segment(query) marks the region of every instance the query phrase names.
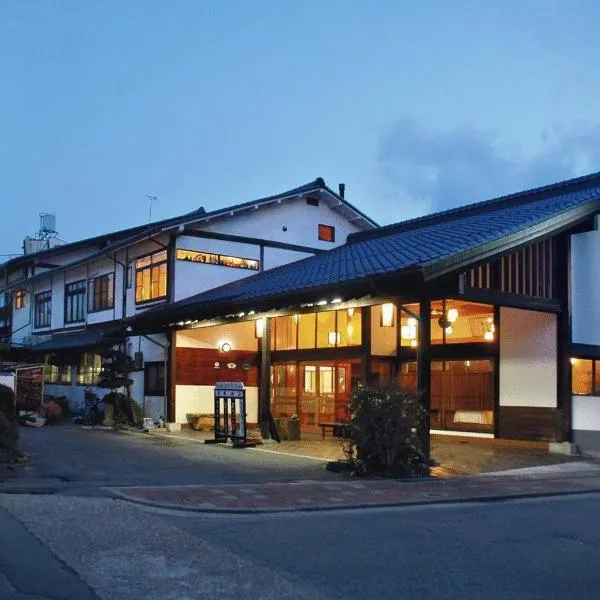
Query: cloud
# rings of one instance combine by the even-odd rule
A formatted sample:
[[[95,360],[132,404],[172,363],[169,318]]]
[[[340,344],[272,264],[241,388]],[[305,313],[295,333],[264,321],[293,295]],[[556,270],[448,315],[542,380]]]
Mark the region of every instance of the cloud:
[[[386,222],[408,218],[429,212],[441,210],[559,181],[600,169],[600,126],[575,128],[570,130],[558,129],[544,136],[539,154],[525,158],[516,151],[506,152],[492,136],[471,128],[461,128],[448,132],[429,131],[411,119],[398,121],[381,143],[377,159],[377,177],[381,185],[384,204],[393,214],[388,213]]]

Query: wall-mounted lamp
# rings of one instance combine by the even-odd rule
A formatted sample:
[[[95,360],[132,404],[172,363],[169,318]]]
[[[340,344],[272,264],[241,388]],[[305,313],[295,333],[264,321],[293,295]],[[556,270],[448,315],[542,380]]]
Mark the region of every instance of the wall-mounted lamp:
[[[255,320],[255,337],[260,339],[261,338],[262,338],[264,334],[264,330],[265,320],[264,318],[260,318]]]
[[[385,303],[381,305],[380,322],[380,327],[394,327],[394,303]]]
[[[230,343],[228,342],[223,342],[220,346],[220,351],[226,353],[231,351],[232,347]]]
[[[494,341],[495,333],[495,325],[492,317],[489,317],[485,325],[484,332],[484,340],[489,341]]]

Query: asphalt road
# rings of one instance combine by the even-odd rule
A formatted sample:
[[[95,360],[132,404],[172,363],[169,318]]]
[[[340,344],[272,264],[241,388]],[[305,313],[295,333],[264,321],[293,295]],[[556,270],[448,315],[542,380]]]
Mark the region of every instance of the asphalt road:
[[[600,595],[600,494],[488,504],[467,504],[379,510],[234,516],[168,512],[130,504],[103,495],[101,486],[136,481],[171,484],[187,477],[198,483],[224,479],[232,483],[253,478],[288,480],[310,476],[313,463],[284,461],[267,469],[274,456],[257,453],[230,454],[227,450],[159,446],[147,440],[98,432],[70,432],[63,430],[26,432],[26,444],[45,453],[34,460],[36,475],[66,475],[63,493],[52,495],[0,494],[0,599],[85,600],[89,598],[147,600],[181,600],[212,597],[285,600],[348,599],[520,599],[597,599]]]

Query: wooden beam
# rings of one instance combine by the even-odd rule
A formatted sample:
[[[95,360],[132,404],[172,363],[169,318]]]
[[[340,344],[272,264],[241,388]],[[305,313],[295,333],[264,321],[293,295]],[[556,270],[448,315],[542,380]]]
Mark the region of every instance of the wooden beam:
[[[176,332],[173,331],[166,335],[169,337],[168,360],[169,364],[168,375],[168,381],[166,382],[167,396],[167,407],[166,422],[175,422],[176,410],[176,361],[177,357],[176,348]]]

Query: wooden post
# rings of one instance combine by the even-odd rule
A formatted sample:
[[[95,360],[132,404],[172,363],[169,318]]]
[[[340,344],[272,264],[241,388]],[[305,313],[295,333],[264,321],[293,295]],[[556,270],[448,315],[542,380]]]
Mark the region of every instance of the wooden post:
[[[422,446],[426,459],[430,459],[430,407],[431,385],[431,308],[428,296],[420,299],[420,316],[418,337],[417,368],[417,390],[421,400],[425,415],[420,434]]]
[[[259,393],[258,419],[262,435],[264,439],[270,439],[270,424],[271,420],[270,401],[271,391],[270,378],[271,356],[271,318],[265,317],[264,322],[263,335],[261,339]]]
[[[168,381],[166,382],[167,406],[166,422],[172,423],[175,422],[176,414],[176,345],[177,335],[176,331],[171,331],[169,337],[168,358],[169,356]]]
[[[557,316],[557,395],[556,442],[570,442],[572,438],[571,419],[572,391],[570,353],[572,339],[571,316],[572,312],[571,301],[571,250],[570,237],[567,233],[557,239],[555,256],[557,279],[554,284],[554,294],[559,298],[561,305],[561,311]]]
[[[371,306],[366,306],[361,308],[362,314],[361,347],[361,384],[366,387],[370,385],[371,363],[371,335]]]

